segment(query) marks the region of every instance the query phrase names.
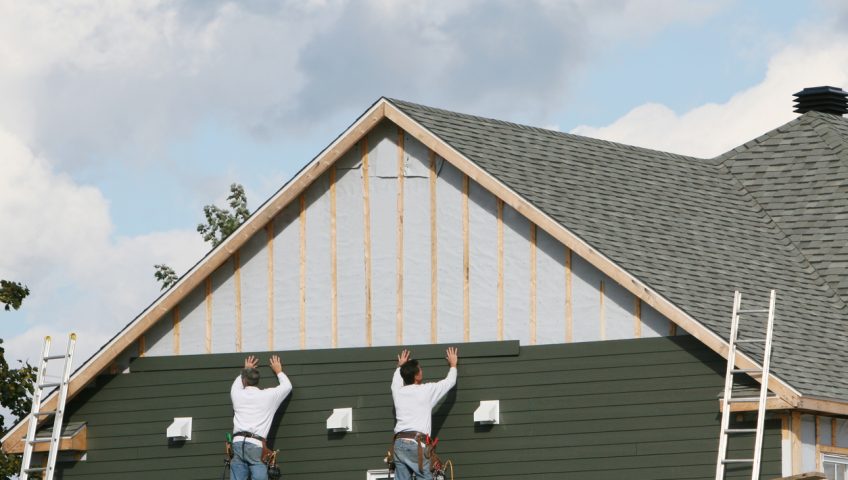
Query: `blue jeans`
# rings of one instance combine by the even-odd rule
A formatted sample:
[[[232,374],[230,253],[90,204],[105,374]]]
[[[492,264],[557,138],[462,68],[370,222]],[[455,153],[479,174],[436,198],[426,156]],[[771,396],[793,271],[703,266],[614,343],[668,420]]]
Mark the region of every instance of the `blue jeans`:
[[[394,444],[395,472],[395,480],[412,480],[413,476],[417,480],[432,480],[432,475],[430,471],[430,462],[426,455],[426,446],[422,446],[422,466],[423,472],[418,469],[418,446],[416,442],[403,439],[396,439]]]
[[[232,444],[234,455],[230,465],[231,469],[230,480],[236,480],[267,480],[267,466],[261,462],[262,447],[249,442],[237,441]]]

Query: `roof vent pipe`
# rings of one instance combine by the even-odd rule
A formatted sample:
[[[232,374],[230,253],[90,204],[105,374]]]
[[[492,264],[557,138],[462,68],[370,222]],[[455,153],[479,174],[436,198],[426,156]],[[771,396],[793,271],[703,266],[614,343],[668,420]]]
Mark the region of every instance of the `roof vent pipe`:
[[[810,111],[814,111],[832,114],[840,116],[848,112],[848,92],[836,87],[825,86],[814,87],[806,88],[801,91],[794,94],[796,104],[794,112],[803,114]]]

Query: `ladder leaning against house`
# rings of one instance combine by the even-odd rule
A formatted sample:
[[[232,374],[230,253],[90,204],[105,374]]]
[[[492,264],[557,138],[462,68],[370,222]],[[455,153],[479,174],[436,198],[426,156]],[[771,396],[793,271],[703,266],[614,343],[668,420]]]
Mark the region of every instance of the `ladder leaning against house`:
[[[33,390],[32,405],[25,442],[19,478],[25,480],[39,476],[44,480],[52,480],[54,473],[58,453],[69,380],[76,337],[76,333],[70,333],[66,354],[50,356],[51,337],[45,337],[39,366]],[[45,466],[35,467],[30,466],[35,444],[50,442],[47,462]],[[36,433],[39,417],[50,416],[54,416],[51,439],[36,439]],[[59,394],[55,410],[41,411],[42,396],[44,389],[58,387]],[[62,375],[58,382],[45,383],[47,371],[47,363],[52,360],[64,360]]]
[[[738,291],[734,293],[734,298],[724,391],[722,399],[722,415],[718,456],[716,467],[716,480],[724,480],[726,465],[731,464],[750,464],[752,469],[751,480],[759,480],[765,416],[768,391],[768,383],[773,331],[775,301],[776,295],[775,290],[771,290],[768,309],[741,310],[742,294]],[[757,414],[756,429],[741,428],[729,428],[731,404],[740,402],[757,402]],[[740,316],[751,314],[767,314],[765,338],[738,338]],[[755,432],[755,442],[753,456],[749,458],[727,458],[728,436],[736,434],[749,434]],[[763,344],[762,368],[736,368],[737,346],[741,343]],[[733,397],[734,376],[739,374],[759,375],[761,380],[759,397]]]

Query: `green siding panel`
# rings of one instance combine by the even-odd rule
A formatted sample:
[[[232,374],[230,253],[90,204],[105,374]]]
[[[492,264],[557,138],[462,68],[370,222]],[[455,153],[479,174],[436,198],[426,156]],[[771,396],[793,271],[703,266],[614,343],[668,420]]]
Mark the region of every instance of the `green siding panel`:
[[[434,433],[441,438],[440,455],[454,461],[457,478],[532,479],[590,478],[599,479],[704,479],[713,478],[719,427],[718,395],[723,386],[724,360],[690,336],[521,347],[515,341],[460,345],[459,384],[434,411]],[[135,359],[130,373],[104,378],[69,404],[69,421],[88,421],[89,452],[85,461],[60,465],[61,478],[103,479],[108,478],[220,478],[223,467],[223,441],[233,422],[228,392],[246,353]],[[398,347],[287,352],[281,355],[295,390],[279,410],[270,435],[279,450],[284,479],[362,479],[368,469],[383,468],[381,459],[389,444],[394,420],[389,386]],[[780,421],[768,420],[764,445],[763,479],[780,475]],[[412,351],[422,362],[426,377],[435,380],[447,373],[442,356],[445,346],[415,346]],[[167,426],[175,416],[193,416],[193,438],[189,443],[169,446],[164,434]],[[354,432],[329,435],[324,426],[332,408],[354,407]],[[474,426],[472,416],[480,400],[501,400],[501,424],[489,427]],[[730,443],[731,456],[749,456],[753,438],[739,438]],[[270,386],[274,381],[268,369],[261,385]],[[745,478],[745,469],[737,469],[728,478]],[[261,351],[263,362],[270,355]]]

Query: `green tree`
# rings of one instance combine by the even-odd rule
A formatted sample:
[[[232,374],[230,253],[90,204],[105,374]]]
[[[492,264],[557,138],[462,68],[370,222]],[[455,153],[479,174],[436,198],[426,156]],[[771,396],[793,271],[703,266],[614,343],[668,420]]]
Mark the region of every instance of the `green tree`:
[[[206,205],[203,209],[206,219],[206,223],[199,223],[196,230],[202,235],[204,240],[211,243],[214,248],[220,244],[242,224],[250,215],[247,204],[247,200],[243,186],[239,184],[233,183],[230,187],[230,194],[227,198],[230,209],[223,209],[214,205]]]
[[[165,264],[158,264],[154,265],[155,271],[154,275],[157,281],[159,281],[162,285],[160,290],[165,290],[169,288],[177,282],[179,278],[175,272],[172,268]]]
[[[0,280],[0,303],[4,303],[4,308],[7,312],[12,309],[17,310],[19,309],[24,298],[29,295],[30,291],[26,286],[18,282],[14,282],[5,280]]]
[[[19,368],[10,368],[5,356],[5,350],[2,346],[3,342],[0,338],[0,405],[8,409],[14,418],[13,424],[17,423],[28,415],[31,407],[30,391],[36,374],[35,368],[25,362],[18,360]],[[19,309],[24,298],[30,294],[29,289],[19,283],[4,280],[0,280],[0,300],[5,306],[5,310]],[[16,455],[8,455],[0,452],[0,476],[6,479],[18,474],[20,469],[20,457]],[[0,435],[5,435],[8,431],[4,418],[0,415]]]
[[[227,197],[229,208],[222,208],[215,205],[205,205],[203,211],[206,218],[206,223],[197,224],[197,231],[202,235],[203,239],[215,247],[219,245],[241,225],[251,215],[248,207],[246,194],[242,185],[233,182],[230,187],[230,195]],[[161,284],[161,290],[166,290],[176,283],[179,278],[171,267],[165,264],[156,264],[154,276]]]

